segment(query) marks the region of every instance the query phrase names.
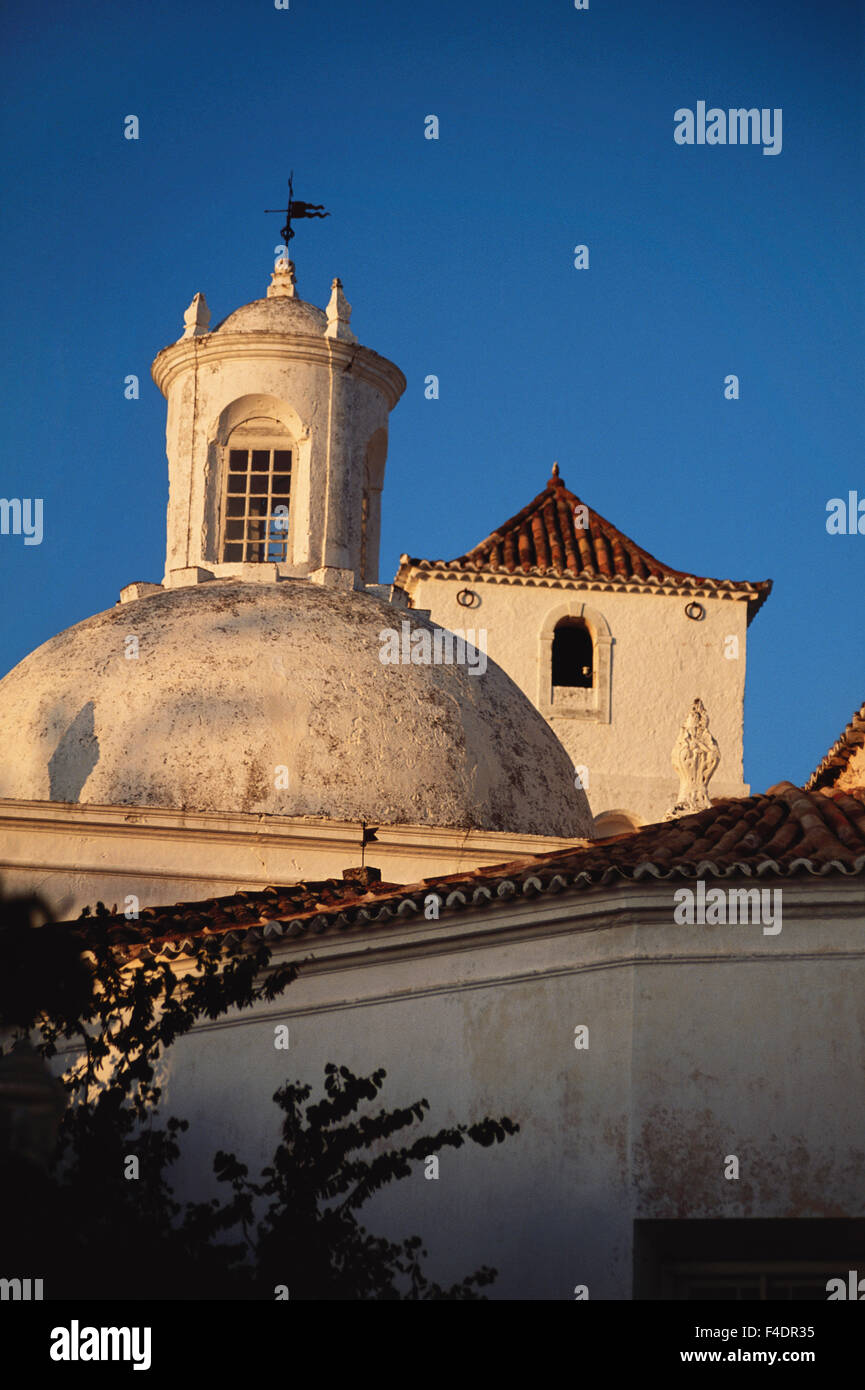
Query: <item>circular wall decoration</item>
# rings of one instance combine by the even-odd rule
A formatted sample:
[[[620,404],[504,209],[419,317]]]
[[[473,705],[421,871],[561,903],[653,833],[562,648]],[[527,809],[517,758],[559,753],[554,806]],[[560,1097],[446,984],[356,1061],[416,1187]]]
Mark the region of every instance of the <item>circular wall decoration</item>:
[[[457,601],[462,607],[473,608],[480,606],[481,601],[480,596],[477,592],[464,587],[456,596]]]
[[[705,616],[705,608],[700,602],[692,601],[686,605],[685,610],[686,615],[691,619],[695,621],[701,621]]]

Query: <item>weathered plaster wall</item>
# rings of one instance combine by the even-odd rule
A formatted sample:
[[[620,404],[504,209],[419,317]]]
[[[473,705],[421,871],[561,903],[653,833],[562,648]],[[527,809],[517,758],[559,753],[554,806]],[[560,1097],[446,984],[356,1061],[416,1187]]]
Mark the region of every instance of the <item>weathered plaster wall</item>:
[[[501,1270],[492,1297],[571,1299],[576,1284],[588,1284],[591,1299],[631,1297],[633,1220],[640,1217],[863,1217],[865,1156],[860,1120],[865,1098],[865,952],[861,928],[862,884],[813,880],[784,887],[783,930],[768,937],[757,927],[681,927],[672,924],[672,887],[666,884],[522,902],[505,910],[448,914],[441,923],[413,921],[373,932],[316,938],[315,961],[275,1007],[199,1030],[175,1048],[165,1079],[167,1110],[192,1120],[182,1178],[185,1195],[202,1197],[216,1147],[232,1149],[253,1165],[269,1158],[278,1128],[271,1096],[284,1079],[320,1082],[328,1060],[365,1072],[387,1067],[386,1104],[401,1105],[425,1096],[432,1104],[428,1127],[508,1113],[523,1129],[500,1147],[444,1152],[437,1182],[417,1174],[382,1194],[363,1211],[368,1229],[396,1236],[422,1233],[435,1275],[450,1282],[487,1261]],[[290,1050],[276,1051],[273,1041],[275,1022],[289,1024]],[[724,1180],[724,1159],[734,1153],[741,1159],[740,1180]],[[589,1025],[589,1050],[574,1049],[574,1028]]]
[[[593,612],[602,616],[611,631],[610,723],[579,717],[550,717],[551,726],[575,763],[589,768],[588,798],[595,817],[608,810],[629,811],[641,824],[660,820],[675,802],[679,781],[671,766],[671,751],[694,698],[700,697],[708,712],[711,732],[720,746],[721,761],[708,790],[711,796],[743,796],[750,791],[743,781],[743,716],[747,637],[745,602],[701,596],[706,617],[696,622],[685,616],[686,597],[621,592],[485,579],[426,577],[422,573],[409,585],[414,607],[429,611],[432,620],[448,628],[471,626],[487,630],[486,650],[545,715],[549,674],[541,669],[541,635],[549,616],[568,606],[576,617],[585,604],[590,625]],[[480,596],[480,605],[469,609],[459,606],[455,595],[466,586]],[[727,637],[738,639],[738,658],[724,656]]]

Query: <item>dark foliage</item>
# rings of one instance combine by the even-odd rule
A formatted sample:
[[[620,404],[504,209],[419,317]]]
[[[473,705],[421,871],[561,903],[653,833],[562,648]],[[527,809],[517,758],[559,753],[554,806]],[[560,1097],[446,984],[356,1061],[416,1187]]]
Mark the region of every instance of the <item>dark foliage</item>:
[[[281,1141],[257,1182],[233,1154],[217,1153],[212,1168],[227,1195],[181,1206],[168,1179],[188,1123],[161,1114],[158,1072],[166,1051],[197,1022],[278,998],[298,973],[294,965],[273,966],[268,948],[249,951],[214,938],[198,937],[182,970],[148,953],[127,958],[105,936],[105,908],[74,929],[32,925],[41,903],[5,902],[0,941],[2,1021],[16,1025],[16,1037],[35,1026],[46,1060],[71,1043],[76,1059],[63,1077],[70,1099],[62,1120],[56,1162],[50,1175],[8,1151],[0,1155],[0,1228],[4,1268],[45,1272],[47,1298],[272,1299],[285,1289],[291,1299],[472,1299],[496,1277],[486,1266],[448,1289],[428,1279],[421,1265],[426,1253],[418,1236],[395,1242],[369,1234],[357,1214],[373,1193],[411,1173],[442,1149],[499,1143],[519,1128],[507,1117],[422,1134],[417,1131],[429,1108],[426,1099],[400,1109],[370,1109],[381,1091],[385,1070],[360,1078],[344,1066],[327,1065],[322,1098],[314,1101],[309,1084],[286,1084],[273,1096],[283,1116]],[[129,1157],[137,1158],[138,1178],[128,1178]]]

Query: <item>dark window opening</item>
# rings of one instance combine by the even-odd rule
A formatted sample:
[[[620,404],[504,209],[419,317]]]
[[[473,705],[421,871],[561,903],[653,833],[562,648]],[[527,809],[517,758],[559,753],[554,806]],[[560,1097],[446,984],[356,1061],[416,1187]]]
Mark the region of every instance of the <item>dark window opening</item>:
[[[582,621],[565,619],[557,625],[554,633],[552,655],[552,686],[591,688],[593,684],[593,644],[591,635]]]
[[[776,1219],[766,1218],[639,1220],[634,1222],[634,1300],[828,1301],[829,1281],[835,1279],[849,1287],[851,1269],[861,1273],[865,1256],[865,1220],[829,1218]]]

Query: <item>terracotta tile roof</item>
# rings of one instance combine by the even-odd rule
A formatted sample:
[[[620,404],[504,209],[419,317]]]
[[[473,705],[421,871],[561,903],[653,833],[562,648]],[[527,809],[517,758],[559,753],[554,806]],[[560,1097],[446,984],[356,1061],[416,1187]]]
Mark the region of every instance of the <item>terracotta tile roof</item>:
[[[863,702],[839,737],[826,754],[818,766],[811,775],[806,785],[808,790],[834,786],[850,768],[855,755],[860,750],[865,749],[865,702]]]
[[[624,835],[448,876],[433,877],[415,885],[372,884],[367,888],[335,880],[245,892],[206,901],[144,910],[136,923],[116,914],[96,921],[93,928],[130,951],[149,951],[155,943],[169,954],[183,955],[192,936],[217,934],[250,944],[312,939],[324,932],[362,931],[423,915],[424,901],[430,892],[439,895],[442,915],[469,907],[496,907],[516,898],[652,880],[747,879],[859,876],[865,880],[865,787],[852,793],[810,792],[784,782],[763,795],[718,801],[705,811]]]
[[[438,570],[596,580],[620,581],[641,587],[673,586],[680,589],[747,594],[751,620],[773,588],[770,580],[747,582],[700,577],[676,570],[658,560],[572,493],[559,475],[556,465],[545,489],[526,506],[467,553],[451,561],[431,561],[403,556],[398,584],[407,569]],[[588,521],[586,526],[575,524],[575,507],[586,507],[580,518]]]

